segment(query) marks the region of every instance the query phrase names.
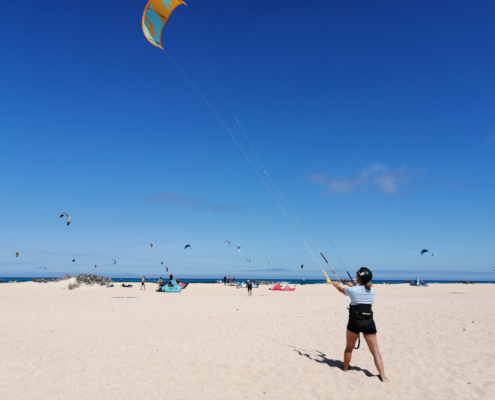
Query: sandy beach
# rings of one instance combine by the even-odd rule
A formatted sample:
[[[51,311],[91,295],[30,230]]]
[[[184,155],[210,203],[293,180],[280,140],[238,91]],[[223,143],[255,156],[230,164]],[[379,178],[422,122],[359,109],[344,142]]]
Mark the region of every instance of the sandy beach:
[[[0,285],[0,300],[2,307],[0,331],[0,399],[285,399],[472,399],[493,398],[495,369],[492,336],[494,331],[495,285],[430,284],[428,288],[403,285],[375,285],[377,296],[374,309],[379,344],[390,383],[382,384],[365,342],[354,352],[350,371],[341,371],[349,300],[329,285],[298,285],[295,292],[271,292],[266,285],[253,290],[253,296],[248,298],[246,290],[214,284],[191,284],[181,293],[156,293],[154,284],[146,284],[147,291],[140,291],[138,283],[132,288],[81,287],[71,291],[67,290],[68,280],[56,283],[41,284],[32,282]]]

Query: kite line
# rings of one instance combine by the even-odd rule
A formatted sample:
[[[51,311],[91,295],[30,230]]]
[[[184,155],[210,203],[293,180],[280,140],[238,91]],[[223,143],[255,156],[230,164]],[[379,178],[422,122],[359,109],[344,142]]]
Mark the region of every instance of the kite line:
[[[284,208],[267,183],[260,172],[254,165],[248,154],[234,134],[207,99],[185,72],[171,56],[163,49],[161,41],[161,34],[164,26],[173,10],[179,5],[186,4],[181,0],[172,0],[167,4],[157,0],[150,0],[144,9],[142,22],[143,32],[148,41],[155,46],[161,49],[176,68],[186,79],[192,87],[203,100],[210,110],[227,132],[263,184],[302,242],[317,264],[321,268],[320,263],[302,235],[287,213]],[[312,237],[284,196],[264,167],[260,159],[228,100],[225,94],[218,83],[206,61],[185,25],[179,17],[180,20],[209,73],[223,97],[234,117],[248,144],[266,176],[275,188],[277,192],[322,256],[325,261],[336,277],[339,282],[340,280],[334,269],[329,263]]]

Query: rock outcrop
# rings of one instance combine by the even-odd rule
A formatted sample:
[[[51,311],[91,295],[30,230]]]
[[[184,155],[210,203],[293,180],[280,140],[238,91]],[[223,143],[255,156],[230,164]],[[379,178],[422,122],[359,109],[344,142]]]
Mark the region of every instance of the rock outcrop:
[[[98,284],[96,285],[106,286],[110,284],[113,284],[113,280],[111,278],[98,276],[96,275],[91,275],[81,274],[76,277],[76,282],[82,284],[91,285]]]

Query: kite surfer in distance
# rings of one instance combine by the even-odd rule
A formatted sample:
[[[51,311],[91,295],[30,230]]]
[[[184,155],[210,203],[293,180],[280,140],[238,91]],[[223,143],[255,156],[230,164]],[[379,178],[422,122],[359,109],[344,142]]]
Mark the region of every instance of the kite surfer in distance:
[[[143,287],[145,291],[145,276],[143,276],[141,282],[141,289],[139,290],[143,290]]]
[[[372,273],[368,268],[362,267],[357,271],[356,276],[357,287],[349,282],[347,288],[345,288],[337,282],[332,282],[333,286],[339,291],[345,295],[350,297],[351,302],[349,308],[349,319],[347,327],[347,342],[344,354],[343,372],[347,372],[351,359],[353,350],[359,348],[360,343],[355,347],[356,342],[359,338],[361,331],[373,356],[375,364],[379,372],[382,382],[389,382],[385,375],[382,358],[379,350],[376,336],[377,332],[376,326],[373,319],[372,304],[374,303],[375,293],[371,283]]]

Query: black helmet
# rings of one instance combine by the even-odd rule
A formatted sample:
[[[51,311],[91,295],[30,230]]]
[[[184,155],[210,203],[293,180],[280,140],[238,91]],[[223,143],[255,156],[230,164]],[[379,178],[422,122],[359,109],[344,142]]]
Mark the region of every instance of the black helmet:
[[[356,274],[359,278],[360,283],[365,284],[371,281],[373,277],[373,275],[371,271],[369,269],[365,267],[361,267],[357,272]]]

